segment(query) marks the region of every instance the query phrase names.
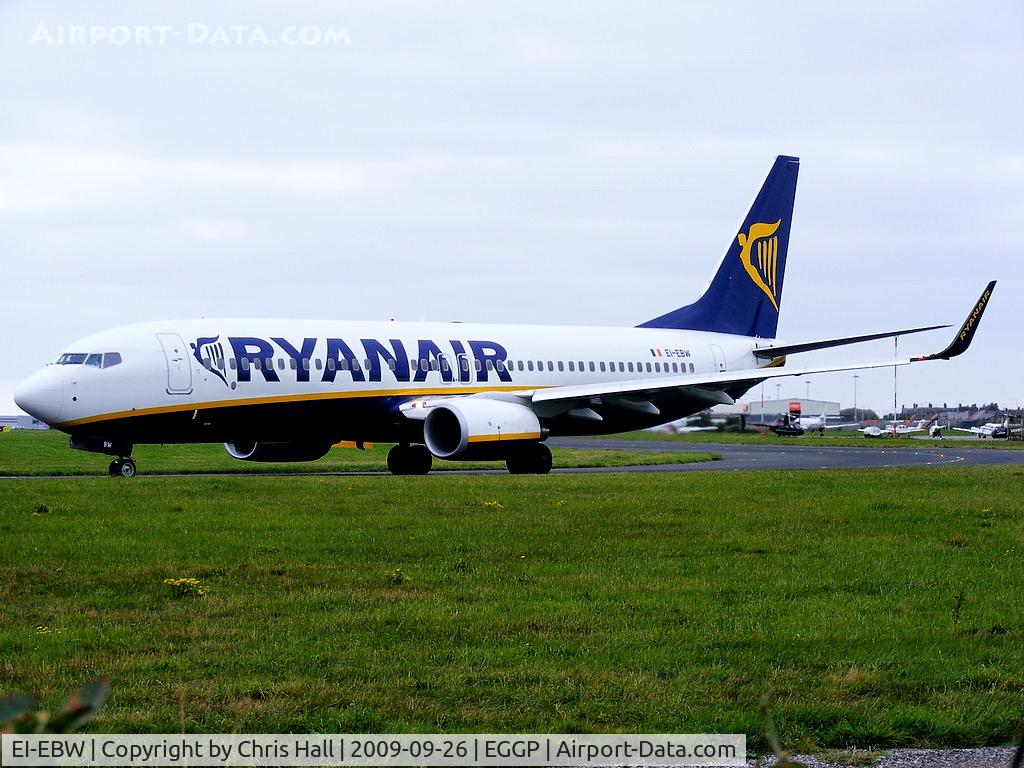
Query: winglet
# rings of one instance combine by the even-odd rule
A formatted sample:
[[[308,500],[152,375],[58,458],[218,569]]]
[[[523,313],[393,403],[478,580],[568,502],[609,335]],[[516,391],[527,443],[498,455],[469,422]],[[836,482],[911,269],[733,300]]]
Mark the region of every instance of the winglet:
[[[976,332],[995,286],[997,282],[993,280],[988,284],[964,322],[957,334],[948,346],[941,352],[913,359],[917,361],[940,359],[946,360],[959,355],[966,351],[970,345]]]

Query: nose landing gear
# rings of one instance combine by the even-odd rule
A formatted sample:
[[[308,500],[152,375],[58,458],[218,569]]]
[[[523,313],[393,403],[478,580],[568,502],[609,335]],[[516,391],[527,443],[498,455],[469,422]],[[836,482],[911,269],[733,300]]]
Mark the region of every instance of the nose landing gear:
[[[108,468],[109,476],[131,478],[137,474],[137,466],[135,461],[131,457],[114,459],[110,464]]]

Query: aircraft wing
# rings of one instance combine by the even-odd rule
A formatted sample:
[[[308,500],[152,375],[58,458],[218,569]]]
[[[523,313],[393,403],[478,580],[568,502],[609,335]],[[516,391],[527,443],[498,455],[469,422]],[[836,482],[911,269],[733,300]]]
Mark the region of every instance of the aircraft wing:
[[[837,424],[828,424],[824,425],[823,429],[838,429],[856,427],[860,426],[858,421],[857,423]]]
[[[530,406],[536,411],[553,415],[577,409],[582,417],[602,419],[591,407],[608,405],[654,415],[660,414],[659,402],[675,400],[681,397],[702,402],[709,406],[717,404],[732,405],[735,401],[728,391],[745,391],[760,382],[774,378],[877,368],[888,368],[937,359],[948,359],[963,353],[969,346],[994,286],[994,281],[988,285],[952,342],[940,352],[929,355],[870,362],[789,368],[771,362],[763,367],[730,371],[654,377],[503,392],[486,392],[473,395],[438,396],[407,401],[398,408],[405,417],[415,420],[425,420],[428,409],[447,400],[465,397],[499,399],[517,402]]]
[[[966,351],[972,340],[995,285],[993,281],[988,284],[952,341],[940,352],[917,357],[839,365],[786,368],[775,365],[749,369],[666,377],[648,378],[557,387],[523,391],[515,394],[534,404],[575,403],[581,407],[611,398],[626,406],[641,409],[657,409],[657,402],[664,396],[683,396],[713,404],[734,404],[734,399],[726,392],[731,389],[746,389],[768,379],[790,376],[805,376],[813,374],[901,366],[918,362],[955,357]]]
[[[934,325],[924,327],[846,337],[819,340],[790,344],[772,344],[754,349],[754,355],[760,358],[769,359],[791,354],[859,343],[887,338],[891,338],[949,327],[949,325]]]

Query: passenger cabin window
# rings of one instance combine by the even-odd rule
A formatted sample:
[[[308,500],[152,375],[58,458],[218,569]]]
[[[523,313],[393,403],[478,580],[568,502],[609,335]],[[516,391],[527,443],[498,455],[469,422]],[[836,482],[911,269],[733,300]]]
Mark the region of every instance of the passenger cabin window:
[[[575,365],[574,361],[569,361],[568,364],[568,368],[570,372],[574,372],[575,370]]]
[[[229,366],[231,370],[235,370],[237,366],[236,359],[234,358],[229,358]]]
[[[522,360],[518,360],[520,361],[517,361],[517,367],[518,371],[523,371],[524,369],[524,363]]]
[[[527,366],[529,371],[533,371],[534,369],[534,364],[532,360],[528,361],[527,362]]]
[[[630,373],[634,372],[634,366],[633,362],[628,362],[627,368]]]
[[[322,370],[323,365],[323,361],[321,359],[317,358],[316,360],[315,358],[315,367],[317,371]]]
[[[606,365],[604,361],[600,362],[600,371],[605,373],[606,369]]]
[[[650,373],[651,371],[652,373],[652,365],[649,361],[646,364],[646,372]]]
[[[595,365],[594,361],[590,361],[589,364],[589,368],[590,372],[594,372],[595,370]]]
[[[336,368],[336,360],[333,358],[327,358],[327,369],[330,371],[334,371]]]
[[[557,365],[559,373],[564,371],[564,365],[563,361],[558,361]]]

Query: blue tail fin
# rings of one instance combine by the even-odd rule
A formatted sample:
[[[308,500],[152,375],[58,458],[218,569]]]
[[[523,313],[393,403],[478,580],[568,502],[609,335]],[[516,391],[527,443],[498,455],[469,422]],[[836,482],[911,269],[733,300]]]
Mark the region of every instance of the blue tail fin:
[[[779,155],[709,286],[698,301],[643,323],[638,327],[700,330],[767,338],[776,336],[799,164],[798,158]]]

